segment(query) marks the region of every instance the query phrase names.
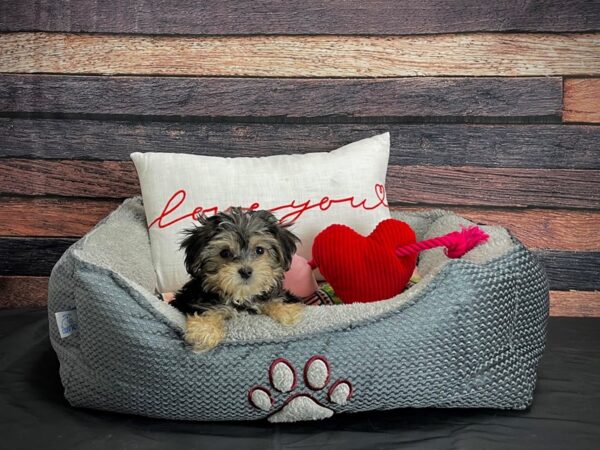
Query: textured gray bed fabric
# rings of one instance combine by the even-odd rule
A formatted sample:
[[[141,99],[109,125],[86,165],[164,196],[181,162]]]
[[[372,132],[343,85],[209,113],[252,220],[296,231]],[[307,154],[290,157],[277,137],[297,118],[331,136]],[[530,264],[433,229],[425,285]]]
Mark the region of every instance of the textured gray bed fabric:
[[[548,309],[548,286],[545,274],[537,259],[503,228],[483,226],[492,238],[456,261],[447,259],[440,248],[423,252],[418,265],[424,280],[393,299],[366,304],[307,307],[302,321],[294,327],[284,327],[266,317],[240,314],[229,322],[226,341],[211,352],[195,353],[182,341],[184,316],[154,295],[156,280],[152,266],[145,217],[140,198],[127,200],[123,205],[67,251],[52,271],[49,289],[49,314],[51,342],[59,358],[65,396],[71,405],[157,417],[190,420],[232,420],[264,418],[275,412],[290,395],[309,391],[313,400],[337,413],[404,407],[467,407],[526,408],[532,400],[538,362],[544,347]],[[344,406],[330,402],[327,387],[317,392],[304,387],[301,375],[305,364],[313,355],[322,355],[329,360],[331,381],[346,380],[352,384],[353,395]],[[446,211],[435,210],[418,213],[398,213],[394,216],[409,223],[421,239],[453,231],[470,222]],[[298,385],[293,393],[281,393],[269,386],[269,367],[275,358],[286,358],[298,372]],[[79,330],[61,339],[54,313],[76,309]],[[257,385],[268,389],[274,402],[271,412],[255,408],[248,400],[248,390]]]

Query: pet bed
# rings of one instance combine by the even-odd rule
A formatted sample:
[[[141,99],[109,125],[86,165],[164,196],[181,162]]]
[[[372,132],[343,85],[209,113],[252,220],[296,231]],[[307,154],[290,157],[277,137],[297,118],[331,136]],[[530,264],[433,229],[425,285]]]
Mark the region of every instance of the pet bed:
[[[59,359],[65,397],[74,406],[180,420],[238,420],[267,418],[273,422],[326,418],[335,413],[410,407],[479,407],[522,409],[531,404],[538,362],[544,348],[548,310],[548,286],[546,276],[536,257],[502,227],[482,227],[490,236],[489,241],[456,260],[447,259],[440,248],[423,252],[418,265],[422,281],[393,299],[373,303],[308,307],[300,324],[285,328],[267,317],[242,314],[228,322],[226,341],[210,352],[194,353],[182,340],[184,316],[157,298],[146,222],[141,198],[129,199],[66,252],[52,271],[49,289],[50,338]],[[411,224],[419,240],[443,234],[471,223],[447,211],[434,210],[417,213],[394,213],[395,217]]]

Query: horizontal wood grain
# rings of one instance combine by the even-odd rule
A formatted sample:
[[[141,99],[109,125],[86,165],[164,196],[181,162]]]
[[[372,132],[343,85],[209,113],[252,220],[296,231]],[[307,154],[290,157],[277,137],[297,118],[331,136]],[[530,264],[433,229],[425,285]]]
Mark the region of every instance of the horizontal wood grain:
[[[0,237],[0,255],[2,255],[2,259],[0,259],[0,275],[18,275],[41,276],[49,275],[54,265],[67,248],[77,240],[73,238],[32,238]]]
[[[600,127],[592,126],[533,125],[411,124],[374,124],[370,125],[342,124],[270,124],[202,123],[151,121],[116,121],[0,118],[0,156],[9,157],[56,159],[73,159],[128,160],[131,152],[140,151],[178,152],[230,157],[329,151],[343,145],[387,131],[391,132],[391,147],[390,164],[409,165],[425,165],[545,168],[574,169],[600,169]]]
[[[550,288],[556,290],[596,290],[600,289],[600,252],[565,252],[550,250],[539,250],[534,252],[539,258],[544,266],[550,283]]]
[[[600,123],[600,78],[594,79],[565,79],[564,84],[564,103],[563,120],[567,122],[577,122]]]
[[[362,79],[300,79],[230,78],[57,76],[39,75],[2,75],[0,79],[0,112],[125,115],[195,117],[254,117],[306,118],[435,117],[560,117],[562,104],[562,80],[558,78],[430,78]]]
[[[51,198],[5,198],[0,198],[0,236],[18,236],[55,237],[79,237],[86,233],[103,218],[115,209],[121,202],[113,200],[106,200],[84,199],[71,200]]]
[[[586,211],[535,209],[514,210],[453,207],[444,207],[477,223],[507,227],[511,232],[529,248],[574,251],[600,251],[600,234],[597,229],[600,222],[600,211]],[[121,201],[115,200],[36,198],[6,198],[0,198],[0,236],[26,237],[30,236],[45,237],[78,237],[84,234],[119,205]],[[405,211],[421,211],[424,207],[400,207]]]
[[[577,317],[600,317],[600,291],[550,291],[550,316]]]
[[[11,159],[0,159],[0,194],[43,195],[51,195],[85,197],[123,198],[141,194],[133,162],[100,161],[54,161]]]
[[[0,31],[42,31],[161,34],[350,34],[424,34],[475,31],[577,31],[600,30],[600,13],[595,1],[577,0],[529,0],[521,1],[507,0],[488,2],[477,0],[463,0],[448,2],[437,0],[382,0],[366,2],[362,0],[330,0],[325,2],[316,0],[290,1],[264,0],[260,1],[220,0],[206,5],[193,0],[180,0],[175,3],[167,0],[130,0],[126,2],[101,2],[94,0],[5,0],[0,18]]]
[[[522,169],[502,168],[428,166],[389,166],[386,186],[390,202],[476,206],[531,207],[562,207],[596,209],[600,207],[600,172],[596,170]]]
[[[600,208],[600,172],[595,170],[525,169],[506,168],[418,166],[399,166],[393,165],[388,168],[387,187],[388,199],[391,203],[475,206],[474,205],[521,207],[531,206],[546,207],[564,207],[589,209]],[[133,163],[121,161],[89,161],[0,159],[0,194],[13,194],[33,196],[44,195],[55,195],[71,197],[93,197],[122,198],[140,194],[137,176]]]
[[[48,277],[24,276],[0,276],[0,291],[2,294],[0,297],[0,309],[19,308],[41,308],[47,306],[48,292]]]
[[[79,35],[56,33],[8,33],[0,35],[0,73],[26,73],[174,75],[281,77],[387,77],[410,76],[505,76],[600,75],[600,34],[545,34],[479,33],[409,36],[294,36],[202,37],[113,35]]]
[[[600,211],[578,211],[559,209],[493,209],[453,207],[443,205],[439,208],[447,209],[476,223],[490,225],[498,225],[506,228],[526,246],[533,249],[545,249],[575,251],[600,251],[600,236],[598,232],[600,221]],[[421,211],[424,207],[404,207],[394,207],[393,209],[407,211]]]

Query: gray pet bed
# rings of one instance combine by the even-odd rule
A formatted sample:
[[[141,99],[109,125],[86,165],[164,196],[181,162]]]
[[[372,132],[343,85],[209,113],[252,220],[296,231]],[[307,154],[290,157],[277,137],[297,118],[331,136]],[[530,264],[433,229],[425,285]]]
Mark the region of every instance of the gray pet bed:
[[[66,396],[71,405],[162,418],[190,420],[236,420],[269,418],[273,422],[326,418],[335,413],[410,407],[481,407],[523,409],[531,403],[536,377],[536,368],[544,347],[548,309],[548,283],[539,261],[503,228],[484,226],[491,239],[455,261],[447,259],[440,248],[421,253],[419,268],[424,280],[393,299],[366,304],[307,307],[302,321],[294,327],[283,327],[265,316],[240,314],[229,322],[226,341],[210,352],[194,353],[183,341],[184,316],[154,295],[155,280],[143,207],[140,198],[130,199],[65,253],[53,270],[49,288],[50,339],[60,361],[60,373]],[[399,213],[394,216],[409,223],[421,240],[457,229],[469,221],[445,211],[436,210],[419,213]]]

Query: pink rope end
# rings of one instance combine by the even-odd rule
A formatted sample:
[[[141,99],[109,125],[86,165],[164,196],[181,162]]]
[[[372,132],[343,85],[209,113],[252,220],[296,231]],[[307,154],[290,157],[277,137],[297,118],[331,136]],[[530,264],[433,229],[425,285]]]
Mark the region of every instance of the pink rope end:
[[[396,252],[397,256],[401,257],[409,255],[433,248],[440,247],[445,247],[445,254],[450,258],[459,258],[476,246],[486,241],[489,237],[482,229],[476,226],[465,227],[461,226],[462,230],[449,233],[443,236],[430,239],[403,246],[397,247]]]
[[[445,254],[450,258],[459,258],[476,246],[486,241],[490,236],[477,226],[463,227],[461,226],[462,230],[451,233],[447,236],[450,238],[449,242],[445,243]]]

